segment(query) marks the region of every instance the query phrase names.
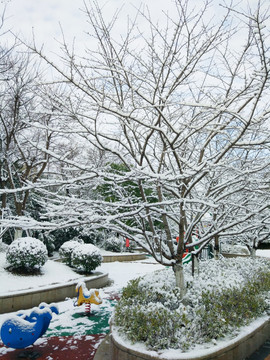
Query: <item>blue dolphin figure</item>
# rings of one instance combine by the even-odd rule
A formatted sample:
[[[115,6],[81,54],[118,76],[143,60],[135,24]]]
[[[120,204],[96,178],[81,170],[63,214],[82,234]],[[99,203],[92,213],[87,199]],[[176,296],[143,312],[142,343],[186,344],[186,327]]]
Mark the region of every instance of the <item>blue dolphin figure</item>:
[[[41,303],[37,309],[37,307],[33,308],[29,316],[26,312],[21,312],[14,315],[8,319],[3,322],[1,329],[1,337],[3,342],[6,346],[18,349],[24,348],[32,344],[45,333],[49,326],[52,316],[53,312],[57,314],[59,313],[57,306],[54,304],[49,305],[45,303]]]

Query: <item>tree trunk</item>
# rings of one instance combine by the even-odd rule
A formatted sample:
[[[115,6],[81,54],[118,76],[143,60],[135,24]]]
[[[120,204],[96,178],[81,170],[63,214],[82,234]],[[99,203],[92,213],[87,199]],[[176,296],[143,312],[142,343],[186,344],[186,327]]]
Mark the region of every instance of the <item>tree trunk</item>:
[[[214,259],[217,260],[219,259],[220,251],[219,240],[219,236],[217,235],[215,235],[214,240],[215,244],[214,242]]]
[[[256,248],[254,247],[253,246],[250,250],[250,256],[253,258],[257,257],[256,256]]]
[[[180,290],[180,298],[182,299],[184,296],[186,292],[184,277],[184,273],[183,266],[182,264],[176,263],[173,268],[175,274],[176,282],[176,288],[177,286]]]
[[[14,239],[15,240],[21,237],[22,237],[22,232],[24,231],[20,228],[15,228]]]
[[[192,255],[192,276],[199,275],[199,263],[198,256],[193,254]]]

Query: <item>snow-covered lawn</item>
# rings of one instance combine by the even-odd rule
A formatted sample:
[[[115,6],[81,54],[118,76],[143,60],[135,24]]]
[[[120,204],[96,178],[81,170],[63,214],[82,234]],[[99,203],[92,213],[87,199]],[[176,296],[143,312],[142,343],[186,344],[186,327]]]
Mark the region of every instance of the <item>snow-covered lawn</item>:
[[[22,291],[27,289],[43,287],[51,284],[62,283],[79,278],[79,275],[70,268],[63,264],[52,260],[48,260],[42,268],[41,275],[30,275],[26,276],[16,275],[9,272],[5,270],[6,265],[7,266],[4,253],[0,253],[0,281],[1,285],[0,290],[0,296],[2,296],[9,293]]]
[[[270,250],[257,250],[256,253],[257,256],[265,257],[270,258]]]
[[[41,275],[29,275],[27,276],[15,275],[5,270],[7,264],[5,258],[5,253],[0,252],[0,296],[14,292],[26,290],[33,288],[44,287],[48,285],[62,283],[78,279],[81,277],[80,275],[64,264],[60,262],[52,260],[48,260],[42,268],[41,271]],[[120,262],[102,263],[101,266],[97,267],[94,273],[99,272],[108,273],[110,278],[113,282],[112,286],[110,287],[112,291],[117,291],[127,284],[128,281],[139,276],[163,267],[152,260],[146,259],[145,261],[135,262]],[[112,255],[112,253],[107,252],[102,254]]]
[[[80,276],[69,267],[59,262],[52,260],[48,260],[42,268],[42,275],[26,276],[14,275],[4,269],[7,265],[5,259],[5,253],[0,251],[0,296],[11,292],[15,292],[32,288],[36,288],[58,283],[64,283],[73,280],[79,279]],[[134,262],[129,263],[125,262],[102,263],[102,265],[96,269],[96,272],[104,272],[109,274],[110,280],[111,278],[115,284],[111,286],[117,291],[127,284],[128,281],[146,273],[156,270],[158,268],[163,268],[163,266],[156,264],[155,261],[148,259],[144,261]],[[270,257],[270,250],[257,250],[257,256]],[[103,254],[113,254],[108,252],[103,252]]]

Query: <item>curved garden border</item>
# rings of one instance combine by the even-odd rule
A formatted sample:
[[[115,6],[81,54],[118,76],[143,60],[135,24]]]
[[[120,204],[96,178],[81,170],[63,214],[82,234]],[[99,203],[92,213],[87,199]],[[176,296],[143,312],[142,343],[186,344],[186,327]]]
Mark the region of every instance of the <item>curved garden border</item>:
[[[116,254],[105,255],[107,254],[102,254],[104,264],[105,263],[118,261],[121,262],[130,261],[143,260],[147,258],[147,255],[144,253],[114,253]]]
[[[111,360],[188,360],[242,360],[254,353],[265,341],[269,339],[270,329],[270,318],[262,318],[261,320],[256,320],[249,326],[244,334],[240,335],[229,341],[224,345],[215,345],[210,349],[202,349],[200,350],[177,354],[177,350],[175,350],[173,356],[171,352],[167,357],[165,354],[159,355],[153,351],[146,352],[137,350],[136,346],[128,345],[117,334],[112,325],[111,331],[110,350],[111,356]]]
[[[107,285],[110,281],[107,273],[103,274],[101,273],[97,273],[87,277],[81,277],[63,284],[61,283],[38,288],[39,289],[31,289],[15,293],[11,293],[7,295],[0,296],[0,314],[12,312],[19,310],[28,309],[38,305],[42,302],[48,303],[62,301],[69,297],[71,298],[76,296],[75,288],[78,281],[84,281],[87,288],[101,288]],[[117,254],[103,255],[103,262],[126,261],[131,261],[142,260],[146,258],[146,254],[142,253],[128,253],[124,254]],[[54,259],[57,261],[62,261],[59,259]]]
[[[38,305],[42,302],[48,303],[62,301],[68,297],[72,298],[76,296],[75,287],[79,281],[84,281],[88,289],[89,288],[100,288],[106,286],[109,282],[108,273],[97,273],[87,277],[81,277],[63,284],[61,283],[24,291],[17,293],[11,293],[7,295],[0,296],[0,313],[6,313],[24,309],[28,309]]]

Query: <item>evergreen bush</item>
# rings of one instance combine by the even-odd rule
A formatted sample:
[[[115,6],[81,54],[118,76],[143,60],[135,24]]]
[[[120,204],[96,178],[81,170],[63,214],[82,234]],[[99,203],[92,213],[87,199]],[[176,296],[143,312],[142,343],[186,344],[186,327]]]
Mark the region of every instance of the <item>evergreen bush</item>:
[[[106,251],[118,252],[118,253],[122,251],[123,245],[123,240],[115,236],[112,236],[105,240],[105,242],[104,247]]]
[[[69,266],[71,266],[71,259],[73,250],[80,244],[80,245],[84,243],[80,240],[70,240],[63,243],[59,249],[59,255],[63,262]]]
[[[35,238],[29,237],[23,237],[17,239],[10,244],[7,250],[6,257],[7,262],[9,263],[12,270],[19,270],[29,272],[40,269],[44,265],[48,258],[47,255],[47,250],[45,245],[39,240]]]
[[[253,318],[263,313],[266,309],[266,305],[262,297],[259,292],[253,292],[254,285],[252,281],[240,288],[222,289],[216,291],[208,291],[202,293],[202,303],[203,305],[198,313],[200,331],[204,339],[208,341],[219,338],[233,327],[239,327],[248,323]]]
[[[91,244],[79,244],[81,245],[75,247],[72,252],[71,257],[71,265],[75,268],[80,272],[85,273],[87,274],[92,272],[94,270],[101,264],[102,260],[102,256],[100,250],[95,246]]]
[[[53,243],[56,251],[58,251],[62,245],[68,241],[74,240],[78,240],[84,243],[89,243],[95,245],[101,245],[104,239],[104,236],[102,231],[95,230],[95,231],[91,230],[86,227],[81,227],[75,228],[71,227],[71,228],[62,229],[58,229],[53,231],[48,235],[45,235],[50,237],[50,240],[53,239]]]

